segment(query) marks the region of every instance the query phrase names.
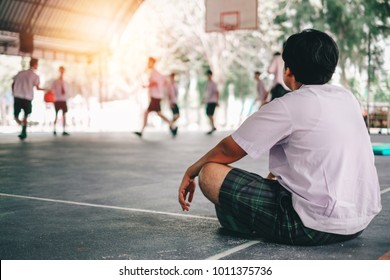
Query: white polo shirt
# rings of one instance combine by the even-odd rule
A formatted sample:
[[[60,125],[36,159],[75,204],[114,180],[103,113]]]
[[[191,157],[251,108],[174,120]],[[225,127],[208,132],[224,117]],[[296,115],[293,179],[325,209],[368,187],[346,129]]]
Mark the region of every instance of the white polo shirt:
[[[292,92],[263,106],[243,123],[240,128],[232,134],[233,139],[253,158],[258,158],[264,153],[270,151],[269,166],[270,170],[277,178],[281,185],[292,193],[293,206],[306,227],[321,231],[339,234],[352,234],[364,229],[381,209],[380,189],[370,140],[359,105],[353,94],[341,87],[330,85],[304,85],[299,89]]]
[[[208,80],[206,85],[205,100],[206,103],[218,103],[219,99],[219,94],[218,90],[217,85],[214,81],[210,80]]]
[[[56,101],[66,101],[67,99],[66,94],[67,96],[68,89],[68,85],[65,81],[60,79],[57,79],[53,82],[52,87],[52,91],[55,93],[56,97]]]
[[[171,104],[176,104],[177,102],[178,91],[177,87],[175,83],[171,81],[170,80],[167,84],[167,95],[169,100]]]
[[[164,93],[165,77],[161,74],[154,68],[152,68],[151,71],[149,79],[149,94],[151,98],[162,99],[164,95]]]
[[[39,76],[31,69],[27,70],[24,70],[19,72],[14,78],[14,82],[13,93],[14,97],[15,97],[28,100],[32,100],[34,96],[34,87],[38,86],[40,82]]]

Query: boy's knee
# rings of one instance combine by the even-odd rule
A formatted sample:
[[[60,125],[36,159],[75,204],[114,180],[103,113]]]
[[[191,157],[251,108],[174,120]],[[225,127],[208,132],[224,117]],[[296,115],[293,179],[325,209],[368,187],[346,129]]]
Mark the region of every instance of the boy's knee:
[[[199,184],[202,185],[203,185],[203,181],[205,184],[209,179],[210,175],[211,176],[213,168],[214,165],[218,165],[215,163],[206,163],[201,169],[198,176],[199,180]]]
[[[200,188],[203,193],[209,200],[215,204],[219,204],[219,192],[223,182],[227,174],[231,169],[231,167],[222,164],[212,163],[206,163],[202,168],[198,176],[199,184]]]

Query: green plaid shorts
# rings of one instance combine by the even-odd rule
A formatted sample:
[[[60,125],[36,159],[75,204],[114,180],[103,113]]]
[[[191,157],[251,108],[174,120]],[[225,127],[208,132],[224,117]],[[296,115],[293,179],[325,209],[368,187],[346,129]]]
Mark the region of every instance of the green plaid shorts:
[[[216,207],[217,216],[221,225],[228,230],[263,238],[270,241],[284,244],[313,246],[314,245],[321,245],[344,241],[352,239],[358,236],[361,232],[350,235],[342,235],[323,232],[305,227],[292,205],[292,200],[290,192],[285,189],[275,180],[264,179],[259,175],[235,168],[233,168],[226,177],[221,187],[219,198],[220,205]]]

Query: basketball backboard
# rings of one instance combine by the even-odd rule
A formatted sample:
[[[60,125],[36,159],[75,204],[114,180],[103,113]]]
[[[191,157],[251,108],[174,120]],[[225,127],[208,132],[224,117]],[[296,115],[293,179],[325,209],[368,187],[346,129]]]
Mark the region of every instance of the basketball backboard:
[[[222,32],[231,30],[252,29],[257,29],[258,25],[258,16],[257,12],[258,0],[205,0],[206,8],[206,21],[205,28],[206,32]]]

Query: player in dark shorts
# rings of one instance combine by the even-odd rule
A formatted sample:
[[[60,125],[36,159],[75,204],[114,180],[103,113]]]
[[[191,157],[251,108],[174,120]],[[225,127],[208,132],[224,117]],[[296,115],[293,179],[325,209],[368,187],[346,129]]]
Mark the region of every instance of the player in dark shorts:
[[[170,105],[171,110],[173,115],[172,120],[171,129],[173,137],[176,137],[178,128],[175,124],[175,122],[179,119],[180,115],[179,108],[177,104],[178,92],[178,90],[175,81],[175,73],[171,73],[170,76],[169,80],[167,83],[167,88],[166,86],[167,91],[167,95]]]
[[[161,112],[161,108],[160,103],[163,97],[163,91],[166,81],[165,77],[155,69],[154,64],[155,66],[156,59],[152,57],[149,57],[147,67],[150,70],[149,83],[146,87],[150,90],[147,91],[149,92],[150,102],[149,106],[144,113],[143,125],[141,131],[134,132],[135,135],[142,137],[144,129],[146,128],[149,114],[151,112],[156,112],[159,117],[168,124],[169,124],[169,128],[172,135],[176,135],[178,129],[173,127],[173,123]]]
[[[56,99],[54,103],[55,109],[55,113],[54,126],[53,135],[57,135],[56,128],[56,127],[58,116],[59,111],[62,111],[63,131],[62,135],[65,136],[69,136],[69,134],[66,130],[66,115],[68,111],[67,102],[66,103],[67,98],[68,90],[69,89],[68,84],[64,79],[65,68],[61,65],[58,70],[60,75],[59,75],[58,79],[55,80],[52,85],[52,90],[54,93],[56,97]]]
[[[14,99],[14,116],[15,120],[18,124],[22,126],[22,130],[18,137],[22,140],[27,139],[27,123],[28,117],[32,111],[32,105],[31,103],[34,97],[34,87],[38,90],[47,90],[39,86],[40,82],[40,78],[35,72],[38,67],[38,59],[32,58],[30,60],[30,68],[27,70],[23,70],[18,73],[14,78],[12,85],[12,91]],[[24,113],[24,118],[21,120],[18,118],[22,110]]]
[[[212,133],[216,131],[215,121],[214,120],[214,116],[215,110],[218,105],[219,99],[219,92],[217,86],[217,84],[212,80],[212,76],[213,74],[211,70],[208,70],[206,74],[208,78],[205,91],[204,99],[204,103],[206,103],[206,114],[210,122],[211,127],[210,131],[205,134],[209,135],[213,134]]]

